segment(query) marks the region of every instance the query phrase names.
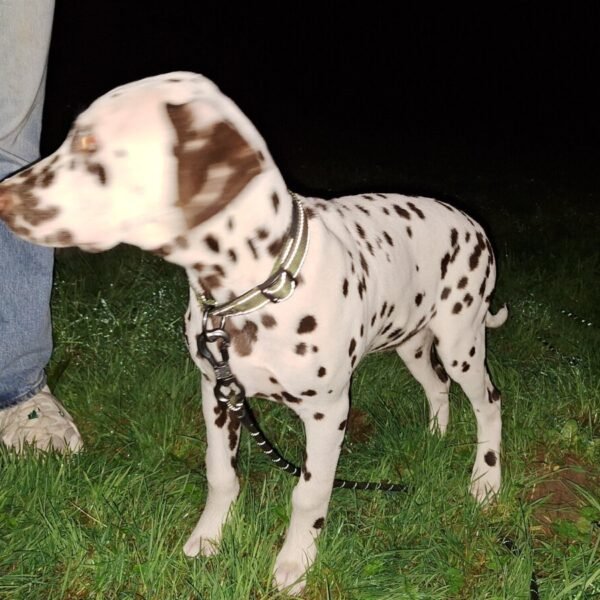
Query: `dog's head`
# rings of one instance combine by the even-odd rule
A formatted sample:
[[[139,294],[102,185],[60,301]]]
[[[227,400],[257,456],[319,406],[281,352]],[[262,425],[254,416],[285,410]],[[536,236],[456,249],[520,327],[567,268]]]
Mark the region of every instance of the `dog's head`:
[[[244,193],[251,193],[255,178],[273,166],[263,140],[241,111],[206,78],[192,73],[171,73],[145,79],[117,88],[101,97],[77,118],[65,142],[51,155],[0,184],[0,217],[20,236],[35,243],[53,246],[78,246],[90,250],[104,250],[124,241],[146,249],[157,248],[199,226]]]

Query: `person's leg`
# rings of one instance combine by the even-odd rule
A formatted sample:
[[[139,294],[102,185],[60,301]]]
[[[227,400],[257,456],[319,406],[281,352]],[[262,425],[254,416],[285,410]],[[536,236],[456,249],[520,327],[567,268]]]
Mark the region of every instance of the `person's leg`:
[[[62,437],[73,449],[79,435],[69,422],[64,423],[66,412],[47,391],[44,369],[52,352],[52,339],[49,302],[52,282],[53,250],[33,245],[18,239],[0,221],[0,410],[0,439],[7,445],[18,447],[25,441],[45,446],[64,447],[55,436]],[[39,158],[39,146],[48,54],[55,0],[0,0],[0,139],[0,180]],[[35,406],[28,407],[25,401],[35,401]],[[47,418],[54,422],[48,430]],[[19,416],[25,413],[25,419],[21,424]]]

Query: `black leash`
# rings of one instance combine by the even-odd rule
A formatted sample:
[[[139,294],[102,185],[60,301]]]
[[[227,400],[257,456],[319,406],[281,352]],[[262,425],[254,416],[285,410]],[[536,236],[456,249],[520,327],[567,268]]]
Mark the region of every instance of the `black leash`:
[[[232,418],[237,418],[248,431],[264,454],[279,468],[296,477],[301,476],[301,469],[283,457],[280,453],[271,443],[260,428],[248,403],[244,387],[232,372],[229,363],[229,356],[228,349],[230,342],[230,337],[223,327],[224,321],[222,317],[220,327],[212,329],[207,329],[208,313],[205,311],[202,333],[196,336],[198,354],[209,361],[214,370],[216,381],[214,392],[217,401],[226,407]],[[394,492],[408,492],[408,485],[396,483],[348,481],[343,479],[335,479],[332,487],[359,490]],[[217,360],[208,345],[212,343],[217,344],[222,360]]]

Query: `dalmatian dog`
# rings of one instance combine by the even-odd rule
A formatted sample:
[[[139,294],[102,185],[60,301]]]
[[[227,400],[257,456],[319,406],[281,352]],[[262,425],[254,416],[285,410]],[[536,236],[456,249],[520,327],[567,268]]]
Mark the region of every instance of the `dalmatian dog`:
[[[293,492],[291,522],[274,567],[275,586],[295,595],[303,590],[307,570],[315,560],[317,538],[325,522],[337,463],[349,415],[349,389],[352,372],[366,353],[394,349],[423,388],[428,401],[431,431],[444,434],[449,420],[448,393],[451,379],[459,384],[472,404],[477,422],[476,456],[471,479],[471,493],[481,504],[494,496],[500,489],[501,401],[485,366],[485,327],[499,327],[508,316],[505,306],[495,315],[488,310],[496,276],[493,251],[483,229],[463,212],[435,199],[374,192],[326,200],[291,195],[261,136],[236,105],[207,78],[194,73],[178,72],[151,77],[119,87],[99,98],[77,118],[65,142],[53,154],[0,184],[0,215],[15,234],[33,243],[57,247],[76,246],[89,251],[103,251],[123,242],[157,254],[185,269],[190,283],[190,301],[185,320],[189,349],[202,374],[202,409],[207,431],[206,469],[209,493],[201,516],[183,550],[189,556],[216,554],[229,511],[239,492],[236,462],[241,423],[214,398],[215,372],[197,351],[196,338],[203,330],[204,297],[221,306],[253,289],[263,301],[223,319],[231,337],[230,366],[248,394],[285,404],[301,418],[306,432],[306,453],[301,475]],[[301,213],[308,227],[300,266],[293,275],[294,292],[281,302],[262,291],[292,234],[294,211]]]

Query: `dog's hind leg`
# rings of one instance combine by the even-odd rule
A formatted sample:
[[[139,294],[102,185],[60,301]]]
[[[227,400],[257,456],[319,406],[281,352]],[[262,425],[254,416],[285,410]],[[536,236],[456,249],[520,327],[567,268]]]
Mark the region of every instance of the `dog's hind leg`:
[[[437,356],[433,343],[433,333],[426,328],[395,349],[411,373],[424,389],[429,405],[429,424],[431,432],[445,433],[449,419],[449,406],[448,393],[450,385],[450,380]]]
[[[488,500],[499,491],[501,480],[500,453],[501,439],[501,430],[500,395],[491,382],[485,363],[485,325],[476,326],[465,326],[439,333],[438,353],[450,377],[460,385],[471,403],[477,421],[477,445],[476,456],[471,479],[471,493],[480,503]]]

